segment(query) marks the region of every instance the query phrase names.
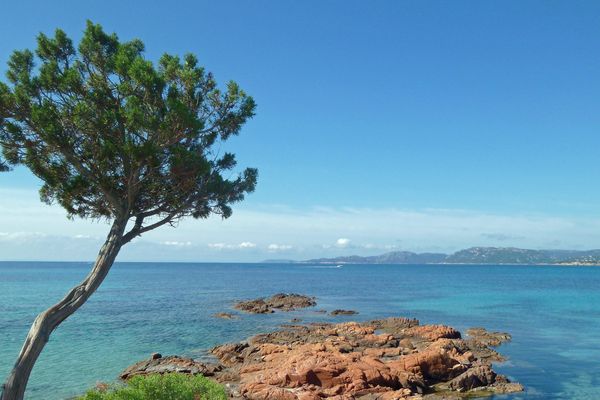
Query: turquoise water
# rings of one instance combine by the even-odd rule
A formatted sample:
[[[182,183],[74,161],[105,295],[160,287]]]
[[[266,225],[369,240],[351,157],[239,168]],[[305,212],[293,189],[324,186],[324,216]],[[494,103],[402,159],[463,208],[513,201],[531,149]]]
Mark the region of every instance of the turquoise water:
[[[113,380],[122,369],[154,352],[202,357],[208,348],[219,343],[240,340],[256,333],[272,329],[294,317],[307,321],[342,320],[347,317],[332,318],[309,310],[269,315],[245,315],[234,321],[212,318],[213,313],[230,310],[233,301],[281,292],[296,292],[318,296],[318,309],[350,308],[361,312],[353,318],[361,320],[398,315],[418,318],[423,323],[444,323],[463,329],[476,325],[512,333],[514,341],[499,348],[510,360],[495,368],[522,383],[528,388],[527,393],[506,397],[512,399],[600,399],[600,268],[539,266],[381,265],[349,265],[339,268],[315,266],[256,264],[117,263],[101,288],[81,310],[61,325],[53,335],[32,374],[27,399],[64,399],[80,393],[97,382]],[[0,380],[8,374],[34,316],[57,300],[87,273],[90,263],[22,263],[0,262]]]

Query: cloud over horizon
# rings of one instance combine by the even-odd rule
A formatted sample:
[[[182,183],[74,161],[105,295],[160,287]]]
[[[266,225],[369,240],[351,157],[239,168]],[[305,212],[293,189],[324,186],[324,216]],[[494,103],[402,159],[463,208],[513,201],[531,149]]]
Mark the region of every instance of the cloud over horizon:
[[[561,248],[578,249],[600,247],[600,218],[564,217],[541,215],[513,215],[469,210],[435,209],[412,210],[389,208],[332,208],[318,207],[302,210],[281,206],[250,208],[239,206],[230,219],[184,220],[175,228],[166,227],[150,232],[124,247],[119,260],[160,261],[260,261],[277,253],[277,257],[300,259],[354,254],[369,255],[395,250],[450,252],[473,246],[509,246],[538,249],[547,248]],[[0,258],[6,260],[90,260],[95,257],[109,226],[102,221],[68,220],[60,207],[40,204],[32,191],[0,189],[0,211],[3,217],[0,223]]]
[[[248,241],[245,241],[238,244],[220,243],[210,243],[209,242],[208,247],[212,249],[222,250],[227,249],[251,249],[256,247],[256,244]]]

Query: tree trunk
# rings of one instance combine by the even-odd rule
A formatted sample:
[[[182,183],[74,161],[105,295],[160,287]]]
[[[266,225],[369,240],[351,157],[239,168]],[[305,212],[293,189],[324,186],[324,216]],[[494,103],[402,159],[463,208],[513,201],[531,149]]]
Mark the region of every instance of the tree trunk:
[[[128,219],[120,218],[114,221],[106,240],[99,253],[91,271],[83,281],[72,289],[68,293],[61,301],[37,316],[30,329],[17,360],[3,387],[3,391],[0,400],[22,400],[31,371],[36,361],[49,339],[51,333],[66,319],[85,303],[88,298],[94,293],[107,275],[122,245],[122,238]]]

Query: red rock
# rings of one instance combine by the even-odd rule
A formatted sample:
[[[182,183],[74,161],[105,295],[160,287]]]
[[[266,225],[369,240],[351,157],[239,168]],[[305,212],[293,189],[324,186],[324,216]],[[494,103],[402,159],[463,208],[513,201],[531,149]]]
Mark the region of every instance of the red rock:
[[[262,298],[239,302],[234,305],[235,308],[249,313],[261,314],[268,313],[273,313],[275,309],[285,311],[291,311],[300,308],[305,308],[317,305],[315,299],[316,298],[298,294],[290,294],[280,293],[266,299]]]
[[[489,365],[482,365],[471,368],[449,382],[449,386],[452,390],[465,391],[479,387],[492,385],[496,379],[496,372],[492,371]]]
[[[434,341],[441,338],[458,339],[462,338],[460,332],[451,327],[443,325],[425,325],[423,326],[416,326],[405,330],[405,334],[411,335],[418,336],[428,340],[429,341]]]
[[[258,335],[243,343],[218,346],[211,351],[225,367],[212,371],[217,380],[233,388],[231,392],[248,400],[351,400],[358,399],[371,400],[418,399],[435,384],[454,392],[484,389],[491,392],[502,393],[523,389],[520,385],[511,383],[503,377],[495,374],[488,365],[476,358],[486,346],[478,341],[476,351],[472,351],[471,342],[460,339],[460,332],[443,325],[418,326],[418,321],[398,318],[365,323],[317,324],[306,326],[291,326],[279,331]],[[186,367],[186,361],[199,368],[193,360],[175,362],[176,367]],[[161,363],[168,358],[146,361],[146,363]],[[149,369],[145,364],[138,369],[145,371]]]
[[[471,328],[467,330],[467,335],[477,341],[486,346],[498,346],[505,342],[509,342],[512,338],[510,334],[501,332],[492,332],[488,331],[484,328],[479,327],[477,328]]]
[[[453,378],[465,371],[468,368],[462,364],[448,352],[441,351],[437,349],[426,350],[426,351],[407,355],[396,361],[389,362],[394,367],[406,371],[411,372],[422,377],[427,380],[442,381],[448,380]]]

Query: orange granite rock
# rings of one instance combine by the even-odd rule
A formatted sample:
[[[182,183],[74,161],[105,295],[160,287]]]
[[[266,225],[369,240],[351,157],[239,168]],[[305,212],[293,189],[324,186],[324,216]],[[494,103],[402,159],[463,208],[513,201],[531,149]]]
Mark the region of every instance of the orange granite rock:
[[[472,349],[472,341],[461,340],[461,333],[452,328],[442,325],[418,326],[418,321],[401,318],[393,318],[364,323],[350,322],[335,324],[296,325],[274,332],[258,335],[242,343],[221,345],[213,349],[212,353],[222,364],[210,371],[216,380],[226,384],[233,398],[253,400],[349,400],[358,399],[367,400],[422,399],[436,399],[435,388],[460,395],[488,392],[504,393],[522,390],[522,386],[510,382],[504,377],[495,373],[485,358],[478,358],[478,354],[487,355],[486,344],[478,341]],[[129,375],[136,374],[130,367]],[[169,370],[164,364],[161,368]]]

